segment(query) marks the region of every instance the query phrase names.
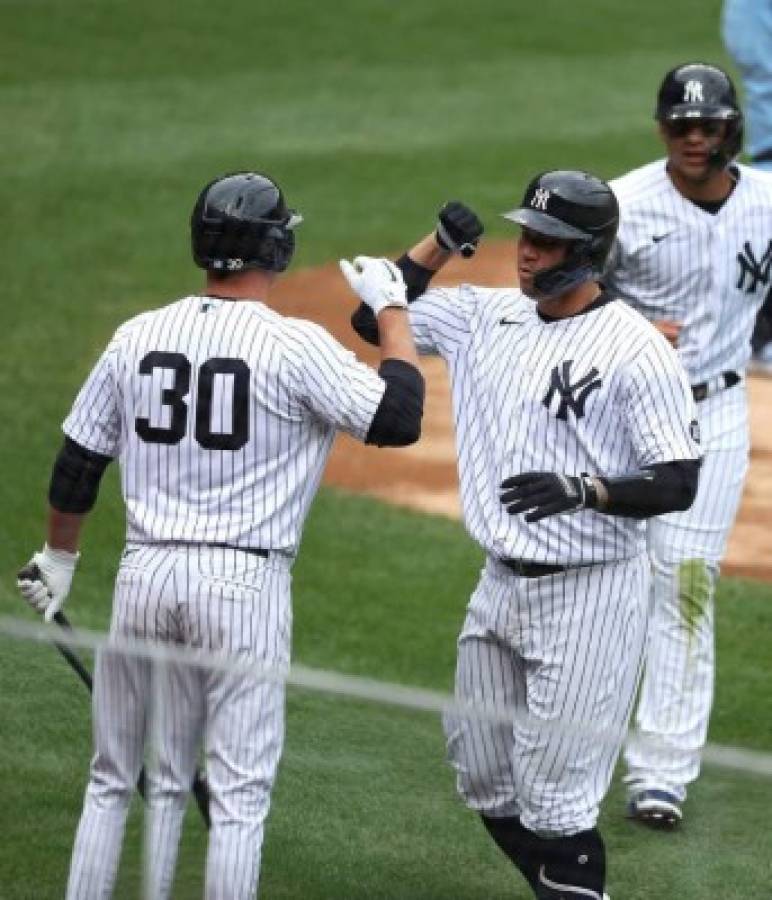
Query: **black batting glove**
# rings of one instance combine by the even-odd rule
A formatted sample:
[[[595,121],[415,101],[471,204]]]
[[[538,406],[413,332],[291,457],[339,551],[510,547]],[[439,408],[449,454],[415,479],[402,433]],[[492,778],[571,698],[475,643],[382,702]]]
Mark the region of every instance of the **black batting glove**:
[[[484,230],[484,226],[476,214],[468,207],[457,201],[450,201],[443,206],[439,212],[435,235],[438,244],[448,252],[459,253],[466,258],[471,257],[474,253]]]
[[[528,523],[537,522],[549,516],[586,508],[596,508],[598,500],[597,490],[588,476],[572,476],[550,472],[527,472],[505,479],[501,484],[502,492],[500,498],[509,514],[513,515],[528,511],[524,518]]]

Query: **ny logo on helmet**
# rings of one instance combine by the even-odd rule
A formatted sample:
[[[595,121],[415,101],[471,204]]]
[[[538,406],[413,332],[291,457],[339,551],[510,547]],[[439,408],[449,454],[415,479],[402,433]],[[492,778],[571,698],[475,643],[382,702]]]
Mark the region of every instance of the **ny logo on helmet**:
[[[590,394],[601,387],[602,383],[597,368],[592,367],[588,373],[571,384],[571,368],[574,360],[565,360],[560,367],[556,366],[552,369],[550,386],[542,402],[545,407],[549,410],[556,395],[560,398],[556,414],[557,419],[567,420],[569,408],[577,420],[585,415],[585,402]]]
[[[704,102],[703,93],[703,86],[701,82],[696,80],[688,80],[685,85],[684,90],[684,102],[689,103],[700,103]]]
[[[531,202],[531,207],[537,209],[546,210],[548,201],[550,197],[550,190],[543,188],[537,188]]]

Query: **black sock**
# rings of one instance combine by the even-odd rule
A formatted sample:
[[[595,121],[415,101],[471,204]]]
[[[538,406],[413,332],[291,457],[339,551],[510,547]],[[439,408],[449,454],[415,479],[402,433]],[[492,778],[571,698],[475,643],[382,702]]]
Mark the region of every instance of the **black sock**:
[[[482,821],[491,836],[498,846],[524,876],[533,890],[537,889],[540,861],[539,854],[534,852],[532,840],[539,840],[535,834],[522,826],[518,817],[493,818],[481,814]]]

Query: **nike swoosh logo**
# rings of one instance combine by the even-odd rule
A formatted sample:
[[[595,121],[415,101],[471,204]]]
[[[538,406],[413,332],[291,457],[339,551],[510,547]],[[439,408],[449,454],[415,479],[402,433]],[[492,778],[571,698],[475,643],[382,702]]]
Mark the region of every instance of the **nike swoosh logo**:
[[[500,325],[520,325],[524,324],[524,320],[515,319],[511,319],[506,317],[502,317],[499,322]]]
[[[541,865],[539,873],[539,883],[540,883],[562,894],[585,898],[588,900],[603,900],[602,896],[593,890],[577,886],[568,885],[553,881],[546,876],[545,871],[545,866]]]
[[[665,239],[668,235],[670,233],[664,233],[666,234],[658,235],[654,235],[653,234],[652,239],[654,243],[658,243]]]

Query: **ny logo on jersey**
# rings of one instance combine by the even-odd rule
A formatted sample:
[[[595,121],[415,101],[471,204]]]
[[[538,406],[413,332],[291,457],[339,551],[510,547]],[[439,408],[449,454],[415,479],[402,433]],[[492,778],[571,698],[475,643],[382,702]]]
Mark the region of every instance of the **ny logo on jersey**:
[[[763,257],[757,261],[750,243],[746,241],[743,246],[743,250],[736,255],[740,266],[739,280],[736,286],[739,290],[744,288],[746,293],[755,293],[759,282],[765,287],[769,284],[772,267],[772,240],[770,240]],[[772,295],[772,287],[769,291]],[[748,282],[746,287],[746,277]]]
[[[542,188],[537,188],[532,199],[531,204],[532,208],[546,210],[548,201],[550,197],[550,190]]]
[[[585,403],[590,393],[601,387],[602,383],[598,370],[594,367],[584,376],[572,384],[570,371],[574,360],[566,360],[559,366],[554,367],[551,374],[550,386],[543,400],[543,405],[549,409],[556,394],[560,398],[556,414],[557,419],[567,420],[569,407],[577,420],[583,416]]]
[[[703,103],[703,87],[702,83],[696,80],[690,80],[686,82],[684,89],[684,102],[689,103]]]

